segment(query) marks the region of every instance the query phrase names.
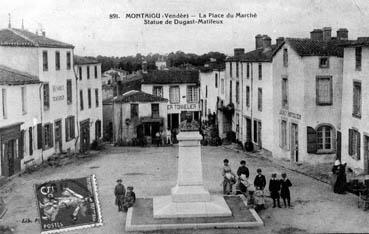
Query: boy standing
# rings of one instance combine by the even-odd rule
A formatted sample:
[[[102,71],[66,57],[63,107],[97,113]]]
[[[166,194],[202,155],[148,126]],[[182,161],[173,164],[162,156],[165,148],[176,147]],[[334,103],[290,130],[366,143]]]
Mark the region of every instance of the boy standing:
[[[240,166],[237,171],[238,178],[239,176],[240,178],[241,174],[245,174],[245,175],[248,180],[249,176],[249,170],[246,166],[246,164],[245,160],[241,160],[243,161],[240,161]]]
[[[262,175],[262,171],[259,167],[257,170],[257,175],[254,180],[254,183],[255,189],[261,190],[265,190],[264,189],[266,185],[266,179],[264,175]]]
[[[128,208],[132,207],[134,204],[136,200],[136,197],[134,192],[133,191],[133,186],[128,186],[127,188],[127,192],[124,198],[124,203],[123,208],[126,213],[128,209]]]
[[[223,161],[224,165],[223,167],[222,174],[224,180],[223,181],[223,194],[228,195],[230,195],[232,192],[232,187],[235,182],[235,175],[232,171],[230,166],[229,165],[229,161],[228,159],[224,159]]]
[[[125,193],[126,193],[124,185],[122,184],[122,180],[120,179],[117,180],[117,185],[115,187],[114,193],[116,198],[115,201],[115,203],[118,207],[118,212],[122,211],[124,201]]]
[[[288,207],[291,207],[290,200],[290,192],[289,187],[293,186],[292,185],[292,184],[288,178],[287,177],[286,173],[282,173],[281,176],[282,176],[281,183],[281,196],[283,200],[285,208],[286,207],[287,207],[286,201],[287,199]]]
[[[275,173],[273,173],[269,183],[269,189],[271,197],[273,200],[273,208],[275,208],[277,202],[278,207],[281,208],[280,203],[280,193],[279,195],[280,189],[280,182],[276,177],[277,174]]]

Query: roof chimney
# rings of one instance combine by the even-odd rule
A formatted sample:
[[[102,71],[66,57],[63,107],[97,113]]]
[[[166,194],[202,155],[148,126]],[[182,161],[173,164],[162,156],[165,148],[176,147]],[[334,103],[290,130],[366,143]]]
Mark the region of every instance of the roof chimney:
[[[276,44],[279,45],[283,43],[284,41],[284,37],[278,37],[276,40]]]
[[[244,54],[245,51],[244,48],[235,48],[234,51],[234,56],[239,56],[243,54]]]
[[[319,41],[323,40],[323,31],[320,29],[314,29],[314,30],[310,32],[310,39],[313,40],[319,40]]]
[[[268,35],[264,35],[262,39],[262,45],[263,49],[266,49],[271,48],[271,39]]]
[[[323,39],[324,41],[328,41],[331,40],[331,31],[332,31],[331,27],[324,27],[323,30]]]
[[[348,40],[348,30],[345,28],[341,28],[337,30],[337,40]]]
[[[263,36],[259,34],[255,36],[255,46],[256,44],[255,48],[257,48],[255,49],[262,48],[263,44],[262,45],[262,40]]]

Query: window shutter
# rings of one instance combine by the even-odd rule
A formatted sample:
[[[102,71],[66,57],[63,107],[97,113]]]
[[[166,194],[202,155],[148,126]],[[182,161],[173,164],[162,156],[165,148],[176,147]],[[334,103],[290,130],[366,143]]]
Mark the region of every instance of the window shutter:
[[[70,130],[70,135],[71,139],[75,138],[75,118],[76,117],[72,116],[70,122],[71,129]]]
[[[43,137],[42,124],[37,124],[37,149],[42,149],[43,143],[42,139]]]
[[[49,139],[50,143],[49,146],[52,147],[54,146],[53,142],[54,144],[53,131],[53,124],[50,124],[50,126]]]
[[[361,154],[361,136],[359,132],[358,131],[356,135],[357,137],[357,155],[356,159],[359,160],[360,160],[361,156],[360,158]]]
[[[353,155],[353,130],[351,129],[349,129],[349,134],[348,141],[349,139],[348,146],[349,144],[348,151],[349,155]]]
[[[18,148],[19,156],[18,154],[19,159],[23,159],[24,157],[24,147],[23,147],[25,142],[24,141],[24,130],[21,130],[20,135],[20,136],[18,144]]]
[[[316,153],[317,151],[317,141],[316,132],[314,128],[308,126],[307,129],[307,153]]]
[[[69,139],[70,132],[69,128],[69,124],[70,120],[69,122],[70,118],[68,116],[65,120],[65,138],[67,142]]]
[[[280,148],[283,148],[282,140],[283,141],[282,139],[283,137],[283,132],[282,134],[283,129],[282,122],[284,121],[280,120],[279,123],[280,128],[279,135],[279,144]]]

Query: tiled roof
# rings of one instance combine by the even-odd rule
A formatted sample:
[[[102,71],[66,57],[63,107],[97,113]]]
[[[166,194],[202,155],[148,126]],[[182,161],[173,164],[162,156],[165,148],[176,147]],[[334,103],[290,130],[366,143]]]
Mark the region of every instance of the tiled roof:
[[[303,56],[330,56],[343,57],[343,48],[339,46],[343,42],[339,40],[322,41],[307,39],[287,38],[286,40],[290,45],[297,53],[298,55]]]
[[[101,63],[99,61],[93,58],[89,57],[85,57],[74,55],[74,63],[77,65],[95,64]]]
[[[122,95],[118,96],[114,101],[115,102],[125,103],[136,102],[166,102],[169,100],[167,99],[150,94],[143,92],[135,90],[132,90],[127,92]]]
[[[30,74],[13,69],[2,65],[0,65],[0,85],[17,85],[34,84],[41,83],[37,76],[30,75]]]
[[[362,46],[369,47],[369,37],[360,37],[356,40],[351,40],[343,41],[341,44],[341,46],[346,47],[353,47]]]
[[[143,75],[144,79],[143,83],[146,84],[169,84],[190,83],[194,83],[199,84],[199,71],[195,70],[173,69],[169,70],[166,70],[152,71]]]
[[[227,58],[227,61],[233,61],[252,62],[271,62],[275,51],[280,47],[276,45],[271,45],[271,48],[266,49],[262,48],[257,49],[238,56],[234,56]]]
[[[74,48],[74,46],[70,44],[65,43],[48,38],[42,35],[38,35],[34,33],[32,33],[26,30],[17,29],[13,28],[6,28],[8,29],[4,29],[0,30],[0,46],[8,46],[31,47],[40,47],[63,48]]]
[[[205,66],[199,67],[200,72],[207,73],[207,72],[218,71],[222,71],[226,68],[225,67],[224,63],[220,64],[214,63],[210,63]]]

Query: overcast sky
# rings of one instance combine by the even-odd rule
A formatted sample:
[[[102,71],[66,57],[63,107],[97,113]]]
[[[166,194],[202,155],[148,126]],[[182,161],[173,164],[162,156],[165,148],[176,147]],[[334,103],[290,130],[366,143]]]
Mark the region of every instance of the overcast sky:
[[[344,27],[349,30],[349,38],[355,39],[359,36],[369,36],[369,0],[337,0],[333,1],[323,0],[181,0],[47,0],[5,0],[0,9],[0,28],[6,28],[8,24],[8,13],[11,13],[12,27],[20,28],[23,18],[25,28],[33,32],[38,28],[42,26],[48,37],[75,45],[75,53],[81,55],[97,55],[118,56],[153,53],[167,53],[178,50],[200,54],[212,51],[219,51],[230,55],[235,47],[240,47],[250,50],[254,48],[254,38],[256,34],[268,34],[275,43],[276,37],[309,37],[309,33],[313,28],[332,27],[333,37],[338,28]],[[211,12],[222,13],[243,13],[254,12],[258,15],[256,19],[226,19],[222,25],[144,25],[142,20],[131,20],[124,17],[126,13],[187,13],[191,15],[206,14]],[[119,13],[120,19],[108,19],[111,13]]]

